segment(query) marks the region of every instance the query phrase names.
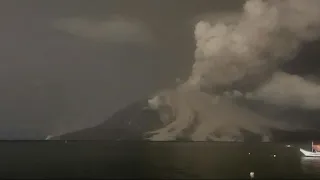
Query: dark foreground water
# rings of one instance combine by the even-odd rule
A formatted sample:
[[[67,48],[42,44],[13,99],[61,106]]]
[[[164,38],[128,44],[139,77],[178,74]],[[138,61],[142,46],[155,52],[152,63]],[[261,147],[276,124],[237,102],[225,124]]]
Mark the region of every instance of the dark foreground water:
[[[155,143],[92,141],[6,141],[0,142],[0,178],[21,178],[78,177],[111,178],[153,178],[188,179],[244,178],[249,178],[249,173],[254,172],[256,178],[277,177],[295,178],[320,177],[320,158],[302,158],[299,152],[299,147],[309,148],[309,144],[291,144],[294,146],[289,148],[284,144],[263,143],[251,144],[240,143],[184,142],[159,142]]]

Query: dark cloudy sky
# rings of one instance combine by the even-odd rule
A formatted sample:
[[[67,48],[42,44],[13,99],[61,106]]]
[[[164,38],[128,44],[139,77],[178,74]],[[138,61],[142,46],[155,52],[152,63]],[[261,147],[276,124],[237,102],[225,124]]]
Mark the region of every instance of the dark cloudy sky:
[[[174,84],[176,78],[184,78],[189,74],[194,55],[193,24],[196,17],[207,13],[221,11],[237,11],[241,9],[242,1],[204,0],[137,0],[133,1],[123,0],[98,0],[94,1],[84,0],[57,0],[53,1],[33,0],[2,0],[0,4],[0,84],[0,138],[41,138],[49,134],[57,134],[75,130],[95,125],[103,121],[115,111],[129,103],[147,96],[160,89]],[[286,66],[286,70],[295,73],[317,73],[318,49],[319,45],[315,43],[303,51],[304,55],[300,55],[292,64]]]
[[[0,19],[1,23],[0,34],[0,57],[1,61],[0,74],[0,138],[34,138],[64,132],[95,125],[104,120],[116,110],[161,88],[173,84],[177,77],[184,77],[189,71],[193,55],[192,18],[211,9],[220,9],[233,8],[237,5],[227,3],[204,1],[177,1],[165,2],[158,0],[146,1],[124,1],[120,0],[108,1],[99,0],[95,1],[84,0],[54,1],[30,0],[26,1],[14,0],[5,0],[0,2]]]

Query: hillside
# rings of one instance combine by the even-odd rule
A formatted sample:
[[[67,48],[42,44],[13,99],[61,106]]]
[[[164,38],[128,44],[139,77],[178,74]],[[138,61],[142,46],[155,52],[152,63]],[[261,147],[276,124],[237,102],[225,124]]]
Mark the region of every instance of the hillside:
[[[143,100],[132,104],[123,109],[120,110],[112,115],[112,116],[102,123],[94,127],[85,129],[78,131],[65,134],[58,137],[52,139],[69,140],[110,140],[114,141],[123,140],[144,140],[144,134],[145,132],[154,130],[162,127],[163,125],[159,118],[158,112],[150,109],[144,109],[147,105],[147,101]],[[273,141],[281,142],[282,141],[305,141],[313,139],[320,139],[320,133],[318,132],[305,131],[295,132],[291,132],[276,130],[272,130],[273,137]],[[243,131],[245,137],[245,141],[260,141],[260,137],[254,134],[249,132]],[[290,114],[294,114],[296,117],[301,116],[302,119],[305,115],[305,112],[294,111]],[[181,140],[189,140],[186,138],[184,139],[178,139]]]

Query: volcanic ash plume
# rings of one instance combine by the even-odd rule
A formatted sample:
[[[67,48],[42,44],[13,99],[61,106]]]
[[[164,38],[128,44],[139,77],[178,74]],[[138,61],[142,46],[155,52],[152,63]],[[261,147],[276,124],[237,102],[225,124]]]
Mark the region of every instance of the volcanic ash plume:
[[[320,86],[309,80],[305,80],[305,79],[296,75],[292,75],[282,72],[278,72],[273,74],[272,79],[267,83],[255,90],[254,92],[245,94],[246,98],[250,99],[259,100],[263,100],[271,104],[274,104],[295,107],[299,107],[307,109],[319,109],[320,105]]]
[[[183,84],[172,90],[166,90],[149,100],[150,107],[158,110],[167,115],[162,118],[166,126],[152,133],[151,140],[174,140],[192,126],[195,126],[191,138],[195,140],[243,140],[241,129],[260,134],[264,137],[270,136],[268,129],[272,128],[293,129],[283,124],[265,119],[247,109],[237,106],[230,97],[226,97],[222,91],[237,89],[240,84],[249,84],[255,88],[270,78],[274,72],[279,71],[279,66],[294,57],[303,42],[315,40],[319,36],[320,22],[320,0],[283,0],[275,1],[249,0],[244,4],[242,13],[237,17],[230,17],[200,21],[195,27],[195,37],[196,41],[195,60],[190,78]],[[243,93],[238,92],[238,96],[242,96],[242,93],[247,94],[244,89],[239,89]],[[210,93],[201,92],[204,88],[210,89]],[[225,23],[225,19],[233,20]],[[170,108],[170,112],[163,110]],[[233,12],[230,16],[234,16]]]

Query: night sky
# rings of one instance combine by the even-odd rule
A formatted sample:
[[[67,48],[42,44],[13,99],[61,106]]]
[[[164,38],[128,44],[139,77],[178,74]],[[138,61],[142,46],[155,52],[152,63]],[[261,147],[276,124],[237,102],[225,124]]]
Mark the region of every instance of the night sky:
[[[211,12],[240,11],[243,1],[203,0],[139,0],[135,1],[121,0],[98,0],[94,1],[84,0],[57,0],[53,1],[33,0],[24,1],[20,0],[2,0],[0,4],[0,64],[0,139],[31,139],[42,138],[50,134],[59,134],[96,125],[103,121],[118,109],[147,96],[163,88],[174,86],[176,78],[185,79],[190,72],[193,60],[195,45],[193,35],[193,27],[197,17]],[[307,76],[320,76],[319,49],[320,42],[315,42],[305,45],[296,58],[288,64],[283,64],[283,69],[287,72]],[[291,118],[310,118],[313,123],[318,124],[315,119],[320,118],[318,111],[314,110],[310,113],[303,110],[293,117],[289,116],[293,110],[278,110],[274,107],[266,109],[262,104],[260,109],[256,107],[257,111],[275,116]]]

